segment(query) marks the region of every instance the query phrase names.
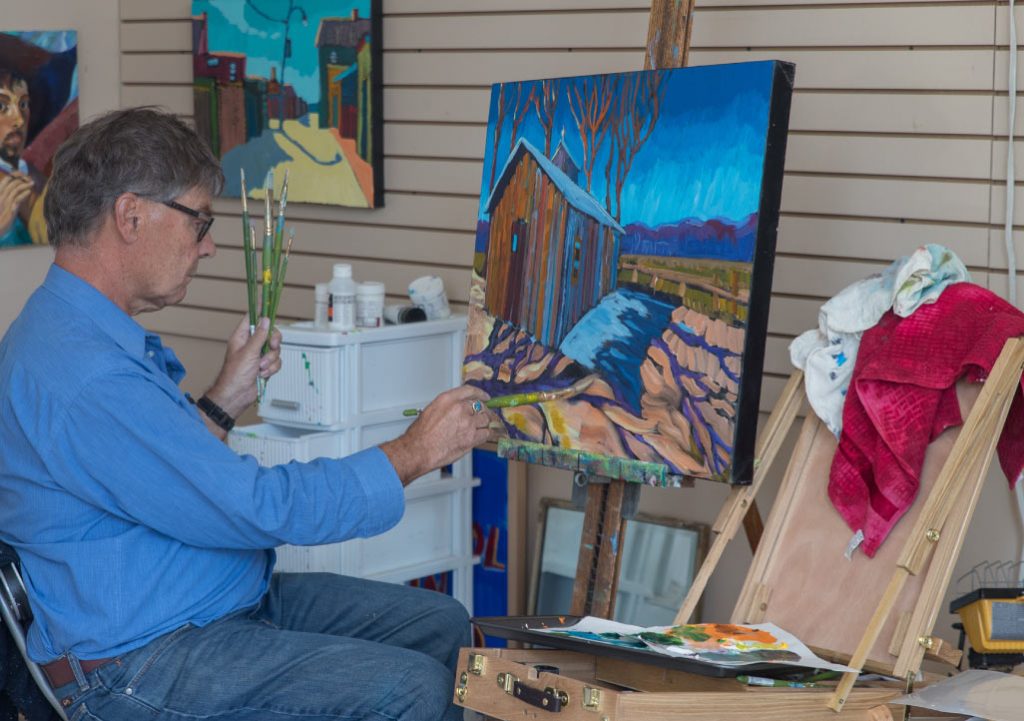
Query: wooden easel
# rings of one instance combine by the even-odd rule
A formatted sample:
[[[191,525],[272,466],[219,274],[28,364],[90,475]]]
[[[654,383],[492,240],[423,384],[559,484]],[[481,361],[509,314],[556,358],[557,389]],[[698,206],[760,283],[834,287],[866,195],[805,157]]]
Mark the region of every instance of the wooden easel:
[[[850,665],[907,679],[907,685],[854,685],[859,673],[846,674],[835,688],[800,689],[744,687],[729,679],[718,679],[621,660],[562,651],[486,649],[462,649],[455,699],[461,704],[500,719],[546,718],[551,709],[537,711],[541,702],[558,700],[565,717],[576,720],[645,721],[831,721],[839,710],[848,721],[892,721],[891,701],[904,692],[926,657],[955,664],[957,659],[931,633],[963,539],[1024,368],[1024,338],[1009,339],[979,394],[977,386],[960,389],[961,406],[972,406],[961,429],[949,429],[930,446],[922,479],[922,499],[895,529],[874,559],[859,558],[848,566],[840,566],[848,532],[822,526],[822,519],[845,526],[836,513],[816,513],[811,504],[815,492],[824,498],[824,482],[836,441],[813,414],[808,414],[732,618],[733,623],[774,621],[810,644],[821,655]],[[720,536],[697,577],[706,581],[720,558],[726,537],[733,535],[802,405],[801,373],[793,374],[759,441],[754,485],[735,489],[719,515]],[[847,582],[845,586],[820,579],[811,587],[790,580],[794,559],[806,558],[808,544]],[[829,648],[813,641],[822,628],[844,630],[845,640]],[[680,610],[679,618],[686,619],[704,588],[694,586]],[[854,612],[864,612],[865,622],[851,621]],[[778,621],[788,611],[794,623]]]
[[[635,505],[635,495],[640,489],[623,480],[584,476],[580,481],[586,484],[586,498],[584,506],[584,523],[570,609],[573,615],[589,615],[611,618],[613,614],[621,559],[620,554],[626,529],[624,508]],[[653,0],[650,14],[644,69],[685,67],[687,61],[691,37],[694,0]],[[735,520],[742,521],[751,550],[756,551],[764,527],[752,493],[746,490],[758,484],[756,471],[752,486],[734,488],[733,496],[742,496]],[[733,536],[724,537],[731,518],[720,516],[712,530],[717,536],[708,558],[720,557],[723,547]],[[702,587],[708,580],[703,577]]]

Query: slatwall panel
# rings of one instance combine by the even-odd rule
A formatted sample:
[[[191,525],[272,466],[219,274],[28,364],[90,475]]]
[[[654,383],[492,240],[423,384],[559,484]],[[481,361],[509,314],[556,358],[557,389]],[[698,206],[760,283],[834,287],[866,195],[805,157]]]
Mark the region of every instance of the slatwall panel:
[[[840,0],[698,0],[691,64],[703,64],[772,58],[795,61],[797,72],[768,345],[764,407],[771,407],[789,370],[786,347],[792,336],[816,323],[816,309],[829,295],[925,242],[943,242],[961,255],[979,282],[1004,293],[1006,260],[1001,231],[1006,143],[992,137],[1006,129],[1006,73],[1006,8],[991,2],[844,2]],[[386,207],[376,212],[290,204],[298,239],[280,315],[296,319],[310,314],[313,284],[327,279],[332,261],[350,260],[358,278],[383,280],[395,300],[414,276],[440,274],[457,309],[465,309],[490,84],[497,81],[578,73],[623,71],[641,67],[649,4],[646,0],[384,0],[384,92]],[[157,103],[191,116],[190,0],[121,0],[122,105]],[[217,202],[219,256],[203,264],[185,305],[152,316],[156,330],[192,341],[221,340],[245,308],[236,200]],[[1024,233],[1018,239],[1018,251],[1024,260]],[[1024,188],[1016,200],[1024,213]]]

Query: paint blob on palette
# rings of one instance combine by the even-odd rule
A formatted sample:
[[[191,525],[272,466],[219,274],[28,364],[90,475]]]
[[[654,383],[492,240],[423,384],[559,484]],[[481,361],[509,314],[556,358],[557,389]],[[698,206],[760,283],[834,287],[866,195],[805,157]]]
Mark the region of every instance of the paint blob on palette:
[[[791,64],[765,62],[505,83],[492,88],[476,239],[464,379],[493,395],[564,390],[586,378],[585,390],[550,402],[498,410],[508,436],[502,447],[528,448],[530,460],[578,458],[614,460],[608,467],[653,464],[665,470],[653,482],[678,484],[688,477],[750,483],[793,72]]]

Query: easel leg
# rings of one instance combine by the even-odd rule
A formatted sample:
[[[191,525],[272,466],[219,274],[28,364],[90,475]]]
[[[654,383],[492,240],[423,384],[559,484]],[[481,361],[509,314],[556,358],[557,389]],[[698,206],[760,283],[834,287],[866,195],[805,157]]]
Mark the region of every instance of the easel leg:
[[[803,402],[803,372],[797,371],[789,379],[759,438],[755,455],[755,469],[753,483],[749,486],[733,488],[713,527],[716,535],[707,555],[700,568],[674,621],[676,625],[689,622],[710,578],[717,566],[726,547],[738,530],[740,524],[747,515],[756,496]]]
[[[573,590],[573,595],[570,613],[574,615],[591,615],[609,619],[613,616],[625,524],[623,520],[623,505],[627,490],[627,482],[617,479],[606,482],[593,482],[588,484],[583,530]]]

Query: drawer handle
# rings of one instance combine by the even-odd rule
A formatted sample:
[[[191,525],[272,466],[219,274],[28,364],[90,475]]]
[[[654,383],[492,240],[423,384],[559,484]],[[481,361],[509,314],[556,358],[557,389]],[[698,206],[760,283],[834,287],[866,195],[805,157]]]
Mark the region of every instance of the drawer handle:
[[[270,405],[273,407],[296,411],[300,409],[301,405],[299,402],[276,399],[271,399]]]

